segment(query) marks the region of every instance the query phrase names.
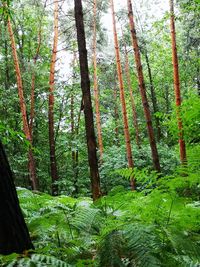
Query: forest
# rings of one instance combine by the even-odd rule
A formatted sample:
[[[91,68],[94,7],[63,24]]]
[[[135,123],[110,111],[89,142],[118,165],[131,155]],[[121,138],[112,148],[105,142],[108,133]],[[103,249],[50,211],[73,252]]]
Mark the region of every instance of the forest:
[[[0,267],[21,267],[196,267],[200,267],[200,60],[200,0],[0,0],[0,207]]]

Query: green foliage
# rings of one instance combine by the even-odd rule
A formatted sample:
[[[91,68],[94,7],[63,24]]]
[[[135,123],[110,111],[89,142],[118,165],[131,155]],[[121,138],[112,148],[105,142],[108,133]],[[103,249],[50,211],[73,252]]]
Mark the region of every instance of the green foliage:
[[[113,188],[109,195],[103,197],[93,204],[90,198],[73,198],[65,196],[52,197],[47,194],[35,193],[18,187],[20,202],[36,250],[25,255],[13,255],[0,257],[1,266],[101,266],[116,267],[121,266],[146,267],[159,266],[174,267],[197,266],[200,262],[200,225],[199,170],[195,170],[184,177],[179,175],[179,171],[173,175],[158,179],[157,174],[146,169],[140,170],[136,168],[134,173],[140,184],[140,192],[131,192],[120,186]],[[134,172],[131,170],[118,170],[117,173],[128,178]]]
[[[200,139],[199,126],[200,128],[200,108],[199,110],[200,102],[200,98],[196,94],[192,93],[188,96],[188,98],[183,101],[181,108],[181,116],[183,124],[184,133],[184,137],[187,143],[198,143]],[[177,139],[178,133],[177,123],[176,114],[176,109],[175,107],[173,113],[168,122],[169,131],[170,131],[173,136],[174,139]]]

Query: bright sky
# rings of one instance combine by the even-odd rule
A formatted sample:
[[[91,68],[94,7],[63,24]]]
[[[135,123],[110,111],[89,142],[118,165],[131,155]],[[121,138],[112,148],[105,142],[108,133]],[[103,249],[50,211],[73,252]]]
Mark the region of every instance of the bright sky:
[[[152,24],[155,20],[157,20],[163,16],[166,11],[168,11],[168,0],[132,0],[133,7],[135,16],[140,17],[140,22],[145,29],[150,29]],[[60,74],[64,76],[62,80],[66,80],[70,73],[70,63],[72,58],[71,57],[68,52],[62,52],[62,55],[59,60]],[[105,17],[102,17],[102,21],[104,28],[106,28],[108,32],[109,42],[109,46],[113,46],[114,47],[113,39],[112,26],[112,19],[111,10],[109,7],[108,13],[103,16]],[[115,10],[116,12],[124,8],[126,11],[127,7],[127,0],[114,0]],[[102,0],[98,0],[96,1],[100,1]],[[67,9],[67,4],[66,7]]]

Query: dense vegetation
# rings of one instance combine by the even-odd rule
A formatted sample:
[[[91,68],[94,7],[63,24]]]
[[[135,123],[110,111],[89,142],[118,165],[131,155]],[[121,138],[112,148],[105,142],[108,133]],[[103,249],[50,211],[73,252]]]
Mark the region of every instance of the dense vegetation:
[[[69,266],[85,266],[116,267],[124,266],[143,267],[165,266],[196,267],[200,266],[200,79],[199,54],[199,16],[200,6],[198,0],[177,0],[175,4],[175,18],[170,6],[162,6],[162,1],[147,0],[132,4],[136,31],[129,29],[130,12],[125,4],[117,5],[118,1],[74,1],[1,0],[0,8],[0,140],[3,144],[13,173],[21,208],[35,249],[25,251],[21,254],[0,255],[0,266],[50,266],[54,267]],[[176,47],[171,46],[170,27],[173,17],[176,29]],[[108,20],[112,16],[116,23],[115,42],[114,43]],[[85,37],[81,28],[81,13],[77,10],[83,2]],[[171,59],[177,49],[178,67]],[[177,83],[180,87],[181,101],[177,96]],[[176,66],[179,73],[180,84],[176,80]],[[88,54],[84,52],[84,37],[86,41]],[[148,105],[144,100],[143,89],[147,97]],[[186,144],[186,154],[183,153],[183,143]],[[142,69],[138,64],[140,56]],[[24,100],[19,93],[22,89]],[[112,8],[116,8],[116,12],[111,13]],[[98,142],[94,139],[94,129]],[[138,48],[134,42],[137,37]],[[87,66],[90,73],[90,78],[87,72]],[[137,36],[130,35],[137,32]]]

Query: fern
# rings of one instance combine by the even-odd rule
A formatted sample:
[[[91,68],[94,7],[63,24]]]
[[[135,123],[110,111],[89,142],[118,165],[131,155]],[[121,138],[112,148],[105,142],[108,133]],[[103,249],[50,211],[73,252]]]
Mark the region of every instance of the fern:
[[[6,266],[9,267],[48,267],[46,266],[53,267],[69,267],[72,266],[52,256],[42,255],[38,254],[34,254],[29,257],[22,257],[21,259],[21,256],[16,254],[12,254],[13,256],[9,258],[4,258],[4,264],[2,261],[2,267]]]

